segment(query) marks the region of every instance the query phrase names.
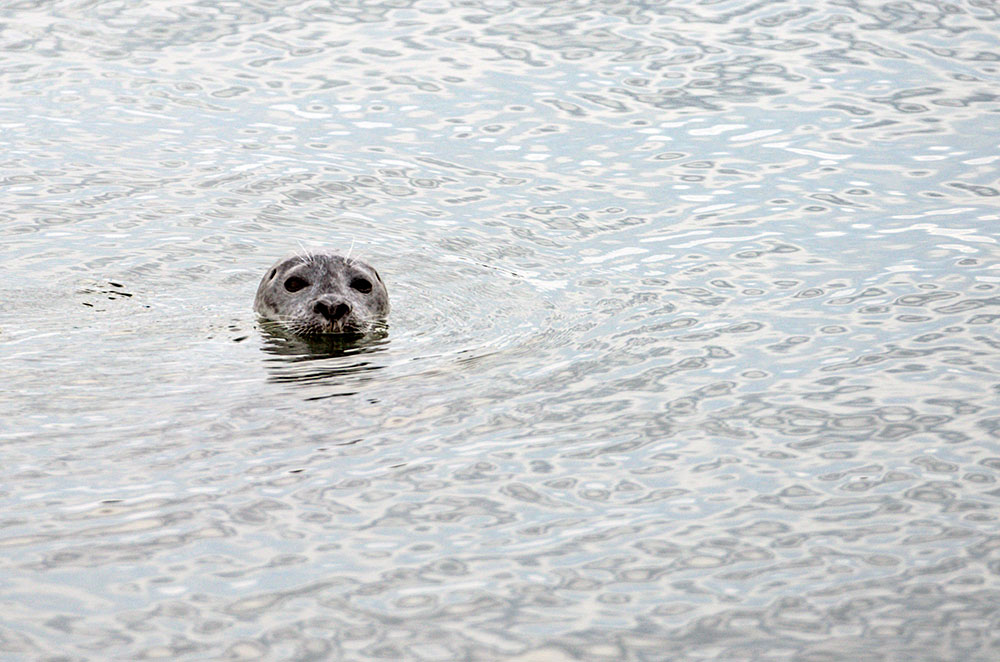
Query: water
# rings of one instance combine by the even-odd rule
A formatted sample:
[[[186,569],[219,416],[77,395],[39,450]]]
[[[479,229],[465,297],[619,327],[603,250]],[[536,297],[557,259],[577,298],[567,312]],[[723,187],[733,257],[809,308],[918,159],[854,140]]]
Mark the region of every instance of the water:
[[[9,660],[564,660],[995,660],[1000,653],[1000,470],[998,209],[1000,13],[990,2],[620,2],[574,1],[110,2],[8,2],[0,11],[0,232],[4,278],[0,288],[0,657]],[[393,307],[388,335],[362,347],[277,346],[257,328],[250,308],[258,279],[276,258],[305,246],[339,247],[376,265],[388,284]]]

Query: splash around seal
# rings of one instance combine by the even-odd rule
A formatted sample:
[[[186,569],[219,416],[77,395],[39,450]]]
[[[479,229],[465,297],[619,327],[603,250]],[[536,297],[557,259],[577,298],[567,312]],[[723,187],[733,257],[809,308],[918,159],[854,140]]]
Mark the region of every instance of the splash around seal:
[[[390,309],[386,287],[376,270],[365,262],[327,251],[317,251],[304,254],[291,255],[276,262],[265,274],[258,287],[254,303],[254,311],[268,324],[268,328],[296,336],[312,337],[339,334],[363,334],[372,330],[385,320]]]

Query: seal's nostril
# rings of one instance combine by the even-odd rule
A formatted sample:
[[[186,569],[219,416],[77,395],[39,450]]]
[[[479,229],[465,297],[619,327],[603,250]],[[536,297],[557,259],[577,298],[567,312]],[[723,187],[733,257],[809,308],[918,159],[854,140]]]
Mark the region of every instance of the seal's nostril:
[[[339,303],[335,305],[331,305],[323,301],[317,301],[312,308],[315,312],[331,322],[339,320],[347,316],[351,310],[349,306],[345,303]]]

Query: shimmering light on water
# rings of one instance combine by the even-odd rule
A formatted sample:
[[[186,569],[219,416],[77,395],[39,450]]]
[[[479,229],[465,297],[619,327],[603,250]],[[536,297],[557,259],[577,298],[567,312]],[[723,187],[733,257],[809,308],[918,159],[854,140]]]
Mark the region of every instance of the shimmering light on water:
[[[208,659],[343,660],[995,660],[1000,654],[1000,491],[998,172],[1000,141],[1000,12],[987,2],[588,2],[375,0],[326,3],[20,2],[0,6],[0,237],[5,278],[0,288],[0,477],[0,656],[5,660]],[[278,256],[308,246],[340,247],[378,266],[394,305],[388,335],[354,347],[280,342],[257,329],[250,309],[259,276]]]

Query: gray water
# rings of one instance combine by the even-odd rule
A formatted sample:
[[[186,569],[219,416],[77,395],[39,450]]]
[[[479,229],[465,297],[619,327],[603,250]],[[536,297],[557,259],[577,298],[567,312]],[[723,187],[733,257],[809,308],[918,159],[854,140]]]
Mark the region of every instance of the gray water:
[[[4,2],[0,16],[0,660],[597,660],[993,661],[1000,656],[1000,250],[1000,7],[991,1],[819,2],[440,0],[93,2]],[[394,305],[387,336],[343,349],[281,343],[263,334],[250,310],[258,279],[277,257],[312,247],[339,248],[378,267]]]

